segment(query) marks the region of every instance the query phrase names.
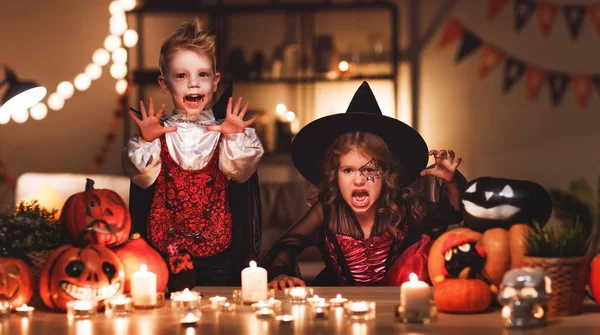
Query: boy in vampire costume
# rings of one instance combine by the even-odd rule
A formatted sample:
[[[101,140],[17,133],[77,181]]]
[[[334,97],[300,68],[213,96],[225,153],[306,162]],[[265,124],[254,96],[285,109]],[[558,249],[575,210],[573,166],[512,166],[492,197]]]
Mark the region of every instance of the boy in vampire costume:
[[[177,291],[199,285],[240,286],[240,271],[253,259],[257,259],[261,244],[261,206],[258,176],[255,171],[248,180],[242,183],[225,179],[226,199],[220,199],[217,194],[206,192],[199,192],[199,196],[209,197],[202,203],[207,208],[199,208],[195,211],[201,214],[202,219],[215,220],[210,215],[211,207],[228,203],[231,216],[231,231],[230,242],[227,248],[215,254],[198,257],[185,248],[190,243],[199,245],[205,243],[210,247],[212,242],[219,239],[220,231],[194,230],[182,231],[174,225],[164,227],[165,233],[160,235],[163,240],[158,248],[148,236],[149,231],[148,222],[153,203],[159,195],[156,191],[158,182],[165,183],[168,193],[169,184],[174,184],[173,176],[180,168],[173,166],[161,170],[160,175],[150,187],[144,189],[133,182],[130,183],[130,210],[132,218],[133,232],[139,233],[165,257],[170,272],[168,287],[170,292]],[[228,101],[233,93],[230,85],[211,109],[215,119],[222,121],[226,115]],[[164,214],[169,218],[173,218],[172,214],[167,212],[180,210],[186,204],[173,204],[167,200],[165,204]],[[209,177],[205,183],[206,187],[213,187],[217,178]],[[207,222],[209,227],[213,222]]]

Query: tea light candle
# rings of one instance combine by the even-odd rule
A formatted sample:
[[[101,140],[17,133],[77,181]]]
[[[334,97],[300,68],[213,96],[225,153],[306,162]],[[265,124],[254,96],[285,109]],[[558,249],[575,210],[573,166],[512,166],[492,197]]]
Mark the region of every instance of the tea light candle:
[[[275,319],[281,323],[290,323],[294,321],[295,320],[294,316],[285,314],[287,315],[278,315]]]
[[[217,296],[213,296],[215,297],[210,297],[209,300],[214,309],[215,308],[221,307],[226,301],[228,299],[225,297]]]
[[[133,299],[133,302],[136,307],[154,307],[157,303],[157,275],[147,270],[146,264],[142,264],[139,271],[132,274],[130,279],[131,287],[131,295]]]
[[[26,306],[28,305],[24,304],[22,306],[15,308],[15,310],[18,316],[25,317],[31,317],[35,308],[31,306]]]
[[[118,297],[110,299],[106,301],[106,308],[105,313],[108,314],[125,315],[133,310],[133,303],[132,299],[123,295],[119,295]]]
[[[430,309],[431,289],[429,285],[423,281],[419,281],[417,275],[412,272],[409,276],[409,281],[402,284],[401,289],[400,303],[406,310],[410,310],[427,313]]]
[[[196,308],[200,305],[201,295],[197,292],[191,291],[187,288],[182,291],[175,292],[171,294],[172,307],[179,309],[191,309]]]
[[[312,305],[322,304],[325,303],[325,298],[320,297],[317,295],[313,295],[315,296],[306,299],[307,302]]]
[[[314,311],[316,320],[317,319],[327,319],[328,317],[329,312],[329,308],[328,308],[321,306],[317,306],[319,307],[315,307]]]
[[[180,319],[180,323],[184,326],[190,326],[194,325],[199,321],[199,317],[195,315],[196,314],[189,312],[191,313],[187,313],[186,316]]]
[[[235,304],[232,304],[228,302],[226,302],[221,306],[220,310],[226,312],[231,312],[235,310],[236,306]]]
[[[273,316],[274,315],[274,311],[271,308],[265,307],[258,310],[255,313],[255,314],[257,318],[269,318]]]
[[[286,294],[290,299],[292,303],[303,303],[305,302],[307,297],[312,294],[312,289],[305,287],[294,287],[290,288],[286,288],[285,290]]]
[[[343,305],[349,300],[347,299],[342,297],[341,294],[337,294],[335,298],[330,299],[330,303],[332,307],[343,307]]]
[[[376,304],[375,302],[363,301],[353,302],[355,301],[348,301],[344,306],[346,310],[346,314],[353,319],[358,320],[369,320],[375,318],[375,312]]]
[[[69,318],[84,319],[89,318],[95,315],[97,311],[97,302],[93,301],[79,300],[71,301],[66,303],[67,311],[67,317]]]
[[[8,300],[0,300],[0,318],[11,316],[10,315],[12,309],[12,306]]]
[[[241,274],[242,294],[242,299],[243,303],[253,303],[267,299],[267,290],[268,286],[267,279],[267,272],[263,267],[258,267],[256,261],[251,261],[248,267],[242,270]]]

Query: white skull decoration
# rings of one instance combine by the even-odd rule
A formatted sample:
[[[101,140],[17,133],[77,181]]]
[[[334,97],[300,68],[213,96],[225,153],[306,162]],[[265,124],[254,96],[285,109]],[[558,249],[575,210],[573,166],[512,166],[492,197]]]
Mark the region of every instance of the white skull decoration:
[[[504,306],[502,310],[502,316],[507,327],[524,328],[535,327],[545,325],[547,321],[546,317],[548,304],[551,296],[551,280],[541,269],[523,268],[509,270],[504,276],[498,296],[498,301]]]

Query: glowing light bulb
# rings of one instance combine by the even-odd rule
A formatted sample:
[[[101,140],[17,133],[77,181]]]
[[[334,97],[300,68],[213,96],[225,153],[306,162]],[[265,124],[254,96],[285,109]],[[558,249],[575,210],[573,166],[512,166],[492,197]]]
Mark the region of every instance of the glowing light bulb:
[[[91,80],[95,80],[101,77],[102,73],[102,68],[98,65],[94,63],[92,63],[87,65],[85,69],[85,73]]]
[[[92,59],[94,63],[100,66],[103,66],[107,64],[110,60],[110,53],[105,49],[101,48],[96,50],[93,54]]]
[[[115,79],[124,79],[127,74],[127,68],[125,64],[123,63],[113,63],[110,68],[110,72],[111,76]]]
[[[136,6],[136,0],[119,0],[121,7],[124,11],[129,11],[133,10]]]
[[[58,93],[52,93],[48,98],[47,103],[49,108],[53,110],[58,111],[60,110],[64,107],[65,101]]]
[[[64,99],[64,100],[68,99],[72,97],[74,93],[74,87],[72,83],[68,81],[63,81],[57,85],[57,87],[56,91],[60,97]]]
[[[279,116],[283,116],[287,110],[287,108],[285,104],[281,103],[276,106],[276,112]]]
[[[349,68],[349,63],[346,61],[341,61],[339,64],[339,70],[343,72],[346,72]]]
[[[285,118],[288,122],[292,122],[295,118],[295,113],[291,111],[289,111],[285,113]]]
[[[119,36],[110,34],[112,35],[107,36],[104,42],[104,47],[107,51],[111,52],[115,50],[121,46],[121,39]]]
[[[45,118],[47,116],[48,110],[47,105],[42,102],[39,103],[31,107],[29,113],[32,119],[37,120],[41,120]]]
[[[77,90],[84,91],[88,89],[90,87],[91,83],[91,79],[84,73],[77,75],[74,80],[74,85]]]
[[[109,21],[109,31],[114,35],[120,36],[124,34],[128,27],[125,15],[123,14],[112,15]]]
[[[27,109],[23,109],[15,111],[12,114],[12,120],[17,123],[23,123],[27,121],[29,117],[29,113]]]
[[[114,1],[112,1],[109,5],[109,11],[111,15],[115,15],[124,14],[124,12],[120,1],[116,0]]]
[[[123,79],[121,79],[117,81],[115,85],[116,92],[120,95],[124,94],[126,92],[128,85],[127,80]]]
[[[125,32],[123,36],[123,42],[126,47],[132,47],[136,45],[138,41],[138,35],[136,31],[134,30],[130,29],[126,31]]]
[[[112,52],[112,59],[113,63],[124,63],[126,62],[128,58],[128,54],[126,50],[123,48],[117,48],[116,50]]]
[[[10,121],[11,117],[11,114],[7,112],[0,112],[0,124],[2,125],[6,124]]]

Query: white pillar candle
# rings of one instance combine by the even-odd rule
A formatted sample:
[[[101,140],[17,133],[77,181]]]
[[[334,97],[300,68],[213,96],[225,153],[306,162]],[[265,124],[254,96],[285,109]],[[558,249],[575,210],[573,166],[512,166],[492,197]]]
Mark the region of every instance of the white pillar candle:
[[[256,261],[251,261],[248,267],[242,270],[241,274],[242,294],[242,301],[245,303],[253,303],[267,299],[267,289],[268,285],[267,280],[267,272],[264,268],[258,267]]]
[[[419,281],[417,275],[412,272],[409,276],[409,281],[402,284],[401,287],[401,292],[400,301],[402,306],[404,306],[406,310],[421,311],[427,313],[429,312],[430,304],[431,290],[429,285],[423,281]]]
[[[140,271],[132,273],[130,280],[131,286],[131,295],[135,306],[144,307],[151,307],[157,304],[157,275],[148,271],[146,265],[142,263]]]

